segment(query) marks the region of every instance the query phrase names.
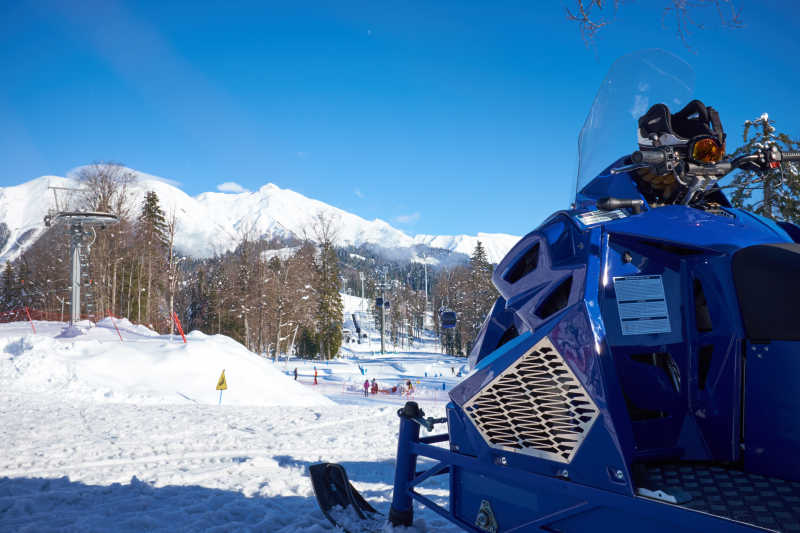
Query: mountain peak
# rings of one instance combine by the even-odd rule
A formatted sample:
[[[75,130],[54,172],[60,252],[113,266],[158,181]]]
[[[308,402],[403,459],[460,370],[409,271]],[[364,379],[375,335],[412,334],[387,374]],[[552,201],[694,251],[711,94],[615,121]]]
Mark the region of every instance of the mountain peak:
[[[134,213],[138,211],[148,190],[155,190],[164,213],[176,212],[178,225],[175,243],[180,252],[199,258],[209,257],[234,249],[245,235],[249,238],[278,236],[303,238],[314,235],[315,216],[320,213],[329,217],[335,225],[339,245],[357,247],[365,244],[387,249],[410,249],[418,244],[470,255],[478,239],[482,240],[491,262],[498,262],[519,238],[511,235],[480,233],[479,237],[464,235],[451,236],[419,235],[412,237],[381,219],[371,221],[270,182],[260,187],[257,192],[226,193],[220,192],[207,192],[191,197],[176,186],[176,182],[130,169],[138,178],[130,187]],[[46,188],[49,183],[57,182],[58,186],[76,187],[79,183],[72,177],[43,176],[17,186],[0,188],[0,224],[5,224],[11,234],[5,243],[0,243],[0,262],[14,259],[19,253],[19,246],[12,246],[20,236],[34,227],[39,235],[44,228],[43,219],[49,207],[50,197]]]
[[[281,191],[282,189],[275,184],[271,182],[270,182],[260,187],[259,191]]]

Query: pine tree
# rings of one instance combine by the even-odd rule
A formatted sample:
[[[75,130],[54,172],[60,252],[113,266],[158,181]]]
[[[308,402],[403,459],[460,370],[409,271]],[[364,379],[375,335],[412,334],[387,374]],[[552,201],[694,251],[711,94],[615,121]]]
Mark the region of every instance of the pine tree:
[[[6,262],[2,277],[2,282],[0,298],[0,310],[8,311],[15,307],[16,293],[16,280],[11,262]]]
[[[800,172],[796,163],[784,163],[779,167],[759,174],[752,170],[738,172],[725,188],[732,188],[731,201],[734,206],[746,209],[768,218],[796,222],[800,221]],[[798,150],[800,143],[783,133],[777,133],[773,122],[765,113],[757,119],[744,122],[743,145],[731,155],[736,156],[752,153],[776,145],[782,150]]]
[[[140,230],[141,234],[147,241],[151,241],[154,245],[167,246],[167,223],[165,215],[160,206],[158,195],[153,191],[147,191],[139,218]]]
[[[234,303],[241,319],[243,330],[241,336],[244,344],[249,350],[251,347],[252,338],[249,318],[250,318],[252,295],[251,284],[255,277],[253,270],[254,264],[257,260],[253,244],[250,240],[246,231],[243,236],[237,252],[238,254],[236,269],[236,293],[237,297]]]
[[[337,355],[342,342],[342,333],[343,305],[339,291],[339,274],[338,257],[331,241],[325,241],[321,243],[320,256],[318,262],[318,285],[319,305],[317,313],[317,320],[322,357],[330,359]]]
[[[321,358],[330,359],[337,356],[342,340],[343,305],[339,291],[340,276],[339,259],[334,245],[337,233],[335,226],[335,219],[329,215],[319,211],[312,219],[311,231],[319,248],[319,253],[315,262],[314,286],[318,305],[315,318]]]
[[[145,321],[151,325],[151,314],[153,298],[153,274],[155,266],[156,273],[164,272],[163,266],[168,248],[167,229],[167,222],[163,211],[160,206],[157,194],[153,191],[147,191],[139,218],[139,236],[143,244],[145,255],[142,259],[146,277],[146,288]]]
[[[30,277],[30,269],[26,261],[18,261],[17,274],[16,294],[18,298],[18,305],[23,306],[30,306],[31,302]]]
[[[312,357],[319,353],[320,348],[312,331],[305,327],[303,327],[297,340],[297,355],[301,357]]]
[[[187,289],[190,293],[187,305],[187,319],[186,330],[196,330],[213,331],[209,322],[210,306],[210,296],[205,267],[202,266],[197,270],[196,279],[186,284]]]
[[[470,272],[468,305],[463,314],[464,318],[464,328],[460,328],[462,332],[462,338],[466,337],[467,347],[466,351],[469,352],[472,344],[479,331],[497,296],[497,293],[492,283],[492,267],[488,260],[483,244],[478,241],[470,261]]]

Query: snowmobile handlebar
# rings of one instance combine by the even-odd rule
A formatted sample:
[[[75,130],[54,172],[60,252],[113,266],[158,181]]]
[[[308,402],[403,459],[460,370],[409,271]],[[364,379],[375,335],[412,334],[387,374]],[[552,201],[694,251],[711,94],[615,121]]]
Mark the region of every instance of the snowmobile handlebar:
[[[778,167],[782,162],[800,161],[800,151],[782,151],[775,145],[769,148],[760,150],[752,154],[743,155],[731,160],[726,160],[715,163],[697,163],[686,159],[670,146],[632,152],[630,159],[635,167],[654,167],[658,172],[676,171],[686,175],[700,175],[719,179],[736,169],[751,170],[758,172]]]
[[[657,175],[673,174],[678,183],[685,187],[685,193],[676,196],[676,203],[689,204],[700,194],[710,189],[714,183],[732,171],[738,169],[760,173],[779,168],[783,162],[800,161],[800,151],[781,151],[777,146],[773,145],[768,148],[758,150],[754,153],[716,162],[702,162],[691,159],[681,147],[669,146],[662,146],[636,151],[629,156],[630,164],[611,169],[611,174],[616,174],[650,167]]]

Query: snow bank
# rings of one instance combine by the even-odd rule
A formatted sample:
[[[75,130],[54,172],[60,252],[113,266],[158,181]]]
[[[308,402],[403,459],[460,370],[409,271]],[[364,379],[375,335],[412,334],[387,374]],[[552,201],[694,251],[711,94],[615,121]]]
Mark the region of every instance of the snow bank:
[[[0,390],[22,392],[46,393],[83,400],[153,404],[171,404],[178,403],[217,404],[220,398],[215,386],[224,369],[228,388],[222,395],[222,405],[274,406],[279,405],[308,406],[331,405],[332,401],[293,380],[274,367],[271,362],[254,354],[232,339],[222,335],[191,334],[187,344],[122,320],[115,321],[125,342],[120,341],[110,319],[105,319],[92,328],[82,327],[70,330],[45,323],[38,324],[37,335],[27,334],[19,335],[20,328],[13,324],[0,324]]]

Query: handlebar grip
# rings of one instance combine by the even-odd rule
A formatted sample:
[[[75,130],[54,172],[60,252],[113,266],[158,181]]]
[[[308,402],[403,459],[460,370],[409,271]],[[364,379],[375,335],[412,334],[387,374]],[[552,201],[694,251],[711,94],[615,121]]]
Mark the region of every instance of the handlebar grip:
[[[600,199],[596,203],[598,209],[605,211],[609,211],[617,209],[622,209],[629,208],[634,210],[634,212],[639,213],[644,204],[643,200],[639,199],[628,199],[609,197]]]
[[[781,160],[786,161],[800,161],[800,151],[785,151],[781,153]]]
[[[635,163],[642,163],[646,164],[657,165],[665,162],[666,158],[664,152],[657,150],[642,150],[634,152],[631,156],[632,161]]]

